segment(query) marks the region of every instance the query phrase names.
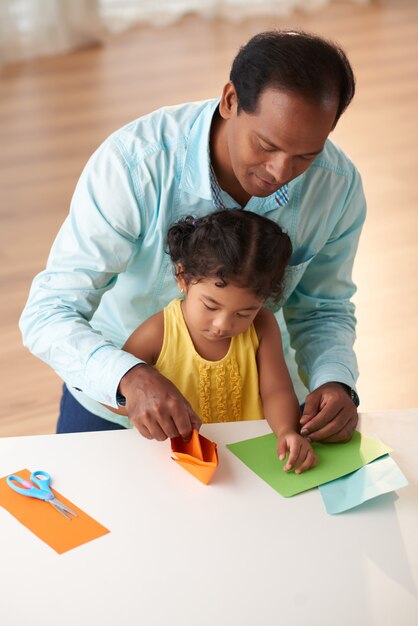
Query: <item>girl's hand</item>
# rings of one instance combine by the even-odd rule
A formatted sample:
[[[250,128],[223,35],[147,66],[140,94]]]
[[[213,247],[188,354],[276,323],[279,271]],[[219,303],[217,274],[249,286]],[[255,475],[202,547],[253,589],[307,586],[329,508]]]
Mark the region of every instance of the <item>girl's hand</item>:
[[[284,460],[286,456],[287,452],[289,452],[288,460],[283,469],[287,472],[295,468],[295,473],[298,474],[311,468],[317,464],[317,459],[309,441],[294,431],[279,435],[278,437],[277,444],[277,452],[280,460]]]

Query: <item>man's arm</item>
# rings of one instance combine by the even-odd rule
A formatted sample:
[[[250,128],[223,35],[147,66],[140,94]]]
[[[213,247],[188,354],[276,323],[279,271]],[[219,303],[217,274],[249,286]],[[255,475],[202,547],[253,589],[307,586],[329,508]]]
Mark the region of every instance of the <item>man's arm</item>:
[[[68,385],[77,388],[98,402],[117,408],[118,387],[129,382],[144,389],[144,394],[153,398],[153,403],[145,409],[147,422],[154,424],[167,423],[167,411],[175,427],[169,434],[188,436],[193,426],[184,398],[169,381],[150,368],[137,368],[140,359],[116,346],[89,324],[104,294],[116,284],[118,275],[126,270],[132,257],[137,250],[144,227],[138,192],[140,181],[132,179],[131,171],[113,141],[108,139],[90,159],[75,190],[70,212],[55,241],[49,257],[46,270],[36,277],[20,321],[24,344],[37,356],[49,364]]]
[[[122,375],[140,361],[131,355],[123,352],[91,327],[90,322],[104,294],[115,285],[118,275],[124,272],[134,251],[141,232],[140,213],[128,169],[113,145],[108,140],[90,159],[83,172],[75,190],[69,215],[62,226],[52,247],[46,269],[34,279],[26,306],[19,321],[24,343],[34,354],[49,364],[68,385],[82,390],[93,399],[116,407],[116,390]]]
[[[134,367],[124,375],[119,385],[119,392],[125,399],[125,405],[116,409],[108,407],[111,411],[128,416],[133,424],[144,437],[162,441],[180,435],[187,439],[190,434],[190,422],[196,430],[201,427],[201,422],[192,409],[190,405],[173,384],[152,367],[156,362],[161,351],[164,337],[164,312],[160,311],[140,325],[132,334],[124,344],[123,349],[137,357],[146,363]],[[155,420],[155,410],[156,404],[160,404],[163,397],[165,402],[160,410],[159,420]]]
[[[357,363],[353,348],[356,322],[351,298],[356,290],[352,278],[352,269],[366,210],[365,200],[359,173],[355,170],[341,211],[341,215],[328,241],[312,260],[300,282],[283,307],[284,316],[290,336],[292,346],[296,352],[296,358],[301,378],[311,391],[306,400],[306,408],[302,418],[303,432],[315,440],[342,441],[350,438],[357,423],[357,411],[344,385],[354,389],[357,378]]]

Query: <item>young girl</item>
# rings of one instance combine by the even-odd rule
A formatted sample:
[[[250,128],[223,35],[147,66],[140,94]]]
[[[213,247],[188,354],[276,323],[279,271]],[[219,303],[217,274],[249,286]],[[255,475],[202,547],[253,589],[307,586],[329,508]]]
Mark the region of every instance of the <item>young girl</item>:
[[[183,296],[174,300],[164,309],[147,320],[132,333],[123,348],[154,367],[175,384],[204,423],[266,418],[277,437],[277,451],[281,460],[290,452],[284,469],[299,473],[314,466],[316,459],[310,442],[299,434],[300,409],[284,359],[279,328],[272,312],[263,306],[268,298],[274,303],[280,299],[285,268],[291,254],[291,240],[273,221],[248,211],[224,209],[197,219],[188,217],[172,225],[168,232],[167,242],[179,289]],[[126,415],[126,408],[117,411]]]

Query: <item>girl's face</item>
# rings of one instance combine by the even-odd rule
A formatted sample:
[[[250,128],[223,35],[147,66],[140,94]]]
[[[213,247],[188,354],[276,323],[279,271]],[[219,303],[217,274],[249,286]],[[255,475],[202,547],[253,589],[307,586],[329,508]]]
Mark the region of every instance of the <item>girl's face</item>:
[[[191,282],[187,285],[183,277],[179,275],[178,280],[180,290],[187,294],[183,305],[183,315],[192,338],[194,342],[223,342],[245,331],[250,326],[263,304],[250,289],[243,288],[232,284],[222,287],[216,285],[219,279],[208,278],[195,282]]]

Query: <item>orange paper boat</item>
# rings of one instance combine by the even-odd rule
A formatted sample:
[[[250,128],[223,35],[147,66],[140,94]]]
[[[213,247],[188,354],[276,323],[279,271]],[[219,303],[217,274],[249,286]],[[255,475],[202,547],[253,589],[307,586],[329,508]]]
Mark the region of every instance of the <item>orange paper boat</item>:
[[[200,435],[198,431],[194,429],[191,440],[185,443],[181,437],[171,439],[171,447],[173,454],[172,459],[203,483],[208,485],[218,465],[218,460],[217,447],[215,443]]]

